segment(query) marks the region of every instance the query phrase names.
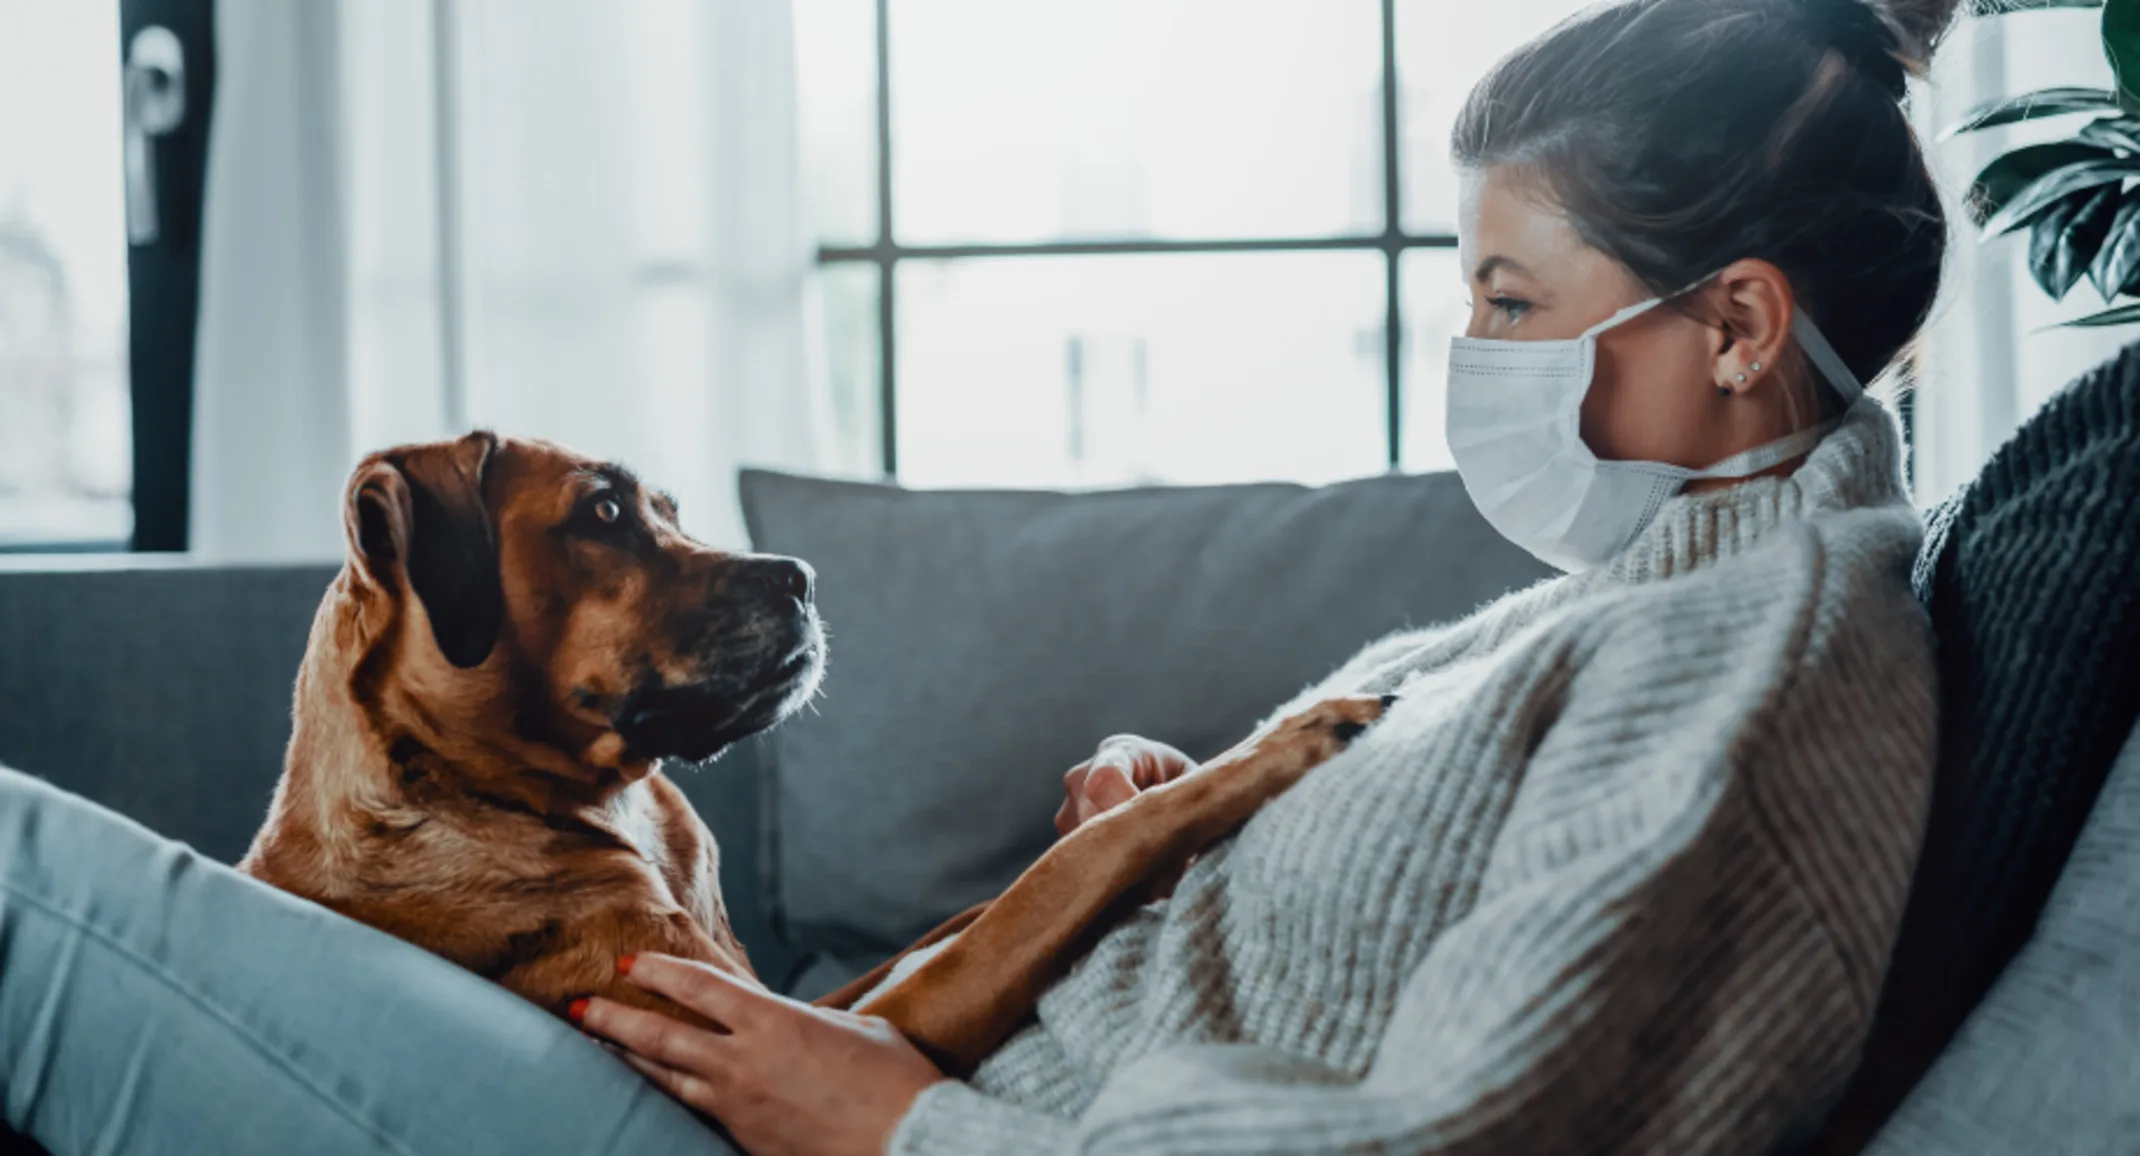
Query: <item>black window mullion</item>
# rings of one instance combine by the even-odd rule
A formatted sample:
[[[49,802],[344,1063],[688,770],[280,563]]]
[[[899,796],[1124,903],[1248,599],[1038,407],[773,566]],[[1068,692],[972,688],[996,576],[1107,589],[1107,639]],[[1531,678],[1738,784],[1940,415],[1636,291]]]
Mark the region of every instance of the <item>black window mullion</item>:
[[[1402,256],[1407,250],[1455,248],[1458,238],[1447,234],[1412,235],[1404,230],[1402,217],[1398,75],[1395,44],[1395,0],[1380,0],[1383,196],[1384,220],[1377,234],[1330,237],[1268,237],[1189,240],[1137,239],[905,246],[895,240],[892,182],[890,0],[876,0],[876,115],[878,231],[872,246],[820,246],[820,264],[873,263],[879,272],[878,341],[881,454],[884,475],[895,478],[898,472],[896,292],[898,265],[905,260],[981,260],[1010,257],[1353,250],[1379,250],[1385,261],[1385,323],[1384,327],[1386,460],[1392,470],[1401,467],[1404,418]]]
[[[1244,238],[1175,239],[1134,238],[1130,239],[918,245],[820,246],[816,260],[822,264],[873,262],[884,260],[957,260],[1045,256],[1078,256],[1353,250],[1453,249],[1458,244],[1456,236],[1439,234],[1389,236],[1372,234],[1327,237],[1279,236]]]
[[[890,67],[889,0],[876,0],[876,101],[878,234],[871,257],[877,264],[879,276],[878,304],[880,435],[882,470],[887,479],[897,476],[896,311],[896,272],[900,255],[894,240],[892,184],[892,144],[889,71]]]
[[[1382,128],[1385,221],[1382,234],[1385,263],[1385,292],[1386,302],[1385,341],[1387,465],[1394,471],[1401,465],[1403,401],[1402,360],[1403,332],[1401,260],[1406,240],[1402,226],[1399,158],[1398,85],[1395,45],[1395,0],[1381,0]]]

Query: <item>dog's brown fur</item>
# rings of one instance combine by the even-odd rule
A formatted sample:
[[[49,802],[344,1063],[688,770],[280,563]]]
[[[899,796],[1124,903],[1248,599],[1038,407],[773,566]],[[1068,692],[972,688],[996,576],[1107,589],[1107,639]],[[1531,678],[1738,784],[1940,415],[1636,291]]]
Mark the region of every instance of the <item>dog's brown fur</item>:
[[[295,726],[281,783],[241,870],[438,953],[562,1015],[572,999],[595,994],[680,1015],[680,1010],[617,979],[614,960],[625,953],[668,952],[753,977],[721,906],[714,842],[679,790],[654,768],[658,756],[704,757],[791,709],[815,690],[823,638],[808,604],[808,570],[786,560],[727,555],[701,547],[676,529],[674,504],[621,471],[550,444],[475,434],[458,441],[390,450],[364,460],[348,484],[344,513],[349,558],[319,608],[296,686]]]
[[[619,470],[549,444],[477,434],[453,442],[394,449],[365,459],[349,483],[344,512],[349,558],[319,608],[296,686],[295,732],[267,820],[240,869],[431,950],[562,1015],[573,999],[596,994],[697,1022],[699,1017],[618,979],[614,962],[625,953],[662,952],[708,963],[756,982],[723,913],[712,839],[677,788],[653,768],[658,756],[701,758],[778,719],[815,691],[824,644],[801,563],[711,552],[677,530],[673,503]],[[890,965],[821,1003],[883,1016],[952,1073],[967,1072],[1028,1016],[1040,994],[1113,915],[1178,876],[1190,858],[1335,753],[1380,716],[1388,700],[1349,698],[1321,703],[1250,738],[1189,776],[1139,795],[1062,839],[995,901],[960,917],[915,946],[936,952],[889,987]]]

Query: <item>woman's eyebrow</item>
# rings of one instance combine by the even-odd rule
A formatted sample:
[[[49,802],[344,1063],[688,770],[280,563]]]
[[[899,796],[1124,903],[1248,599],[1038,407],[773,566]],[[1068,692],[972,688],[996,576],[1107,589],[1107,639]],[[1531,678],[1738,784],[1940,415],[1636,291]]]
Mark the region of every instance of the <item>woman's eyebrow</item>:
[[[1501,255],[1494,255],[1484,258],[1478,265],[1473,275],[1475,281],[1482,284],[1486,283],[1493,272],[1504,268],[1519,275],[1530,276],[1529,270],[1517,261]]]

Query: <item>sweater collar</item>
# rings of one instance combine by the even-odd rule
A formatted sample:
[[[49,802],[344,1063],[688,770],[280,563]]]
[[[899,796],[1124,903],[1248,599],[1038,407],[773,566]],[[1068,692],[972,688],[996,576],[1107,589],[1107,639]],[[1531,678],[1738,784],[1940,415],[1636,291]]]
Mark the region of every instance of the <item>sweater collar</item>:
[[[1881,402],[1866,396],[1847,411],[1840,425],[1809,454],[1799,469],[1787,476],[1756,478],[1725,489],[1699,494],[1683,494],[1668,500],[1638,538],[1601,570],[1611,581],[1631,583],[1659,580],[1702,567],[1745,551],[1776,528],[1818,515],[1859,508],[1907,503],[1901,433],[1896,417]]]

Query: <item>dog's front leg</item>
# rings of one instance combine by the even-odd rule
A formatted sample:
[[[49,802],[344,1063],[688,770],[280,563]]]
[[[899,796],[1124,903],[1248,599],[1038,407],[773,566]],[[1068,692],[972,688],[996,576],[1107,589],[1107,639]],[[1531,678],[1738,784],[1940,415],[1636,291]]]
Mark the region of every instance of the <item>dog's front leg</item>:
[[[966,1073],[1028,1017],[1046,985],[1056,978],[1108,913],[1138,893],[1141,885],[1177,873],[1189,859],[1248,819],[1259,807],[1337,753],[1381,716],[1390,699],[1351,696],[1325,701],[1262,732],[1191,774],[1137,795],[1126,803],[1089,821],[1055,844],[949,944],[896,984],[855,1010],[884,1017],[951,1074]]]
[[[500,983],[559,1016],[565,1016],[574,1000],[597,996],[720,1032],[728,1029],[629,981],[617,970],[620,957],[656,952],[709,964],[752,986],[761,986],[750,969],[681,911],[660,912],[622,903],[576,920],[558,936],[559,948],[524,962],[498,978]]]

